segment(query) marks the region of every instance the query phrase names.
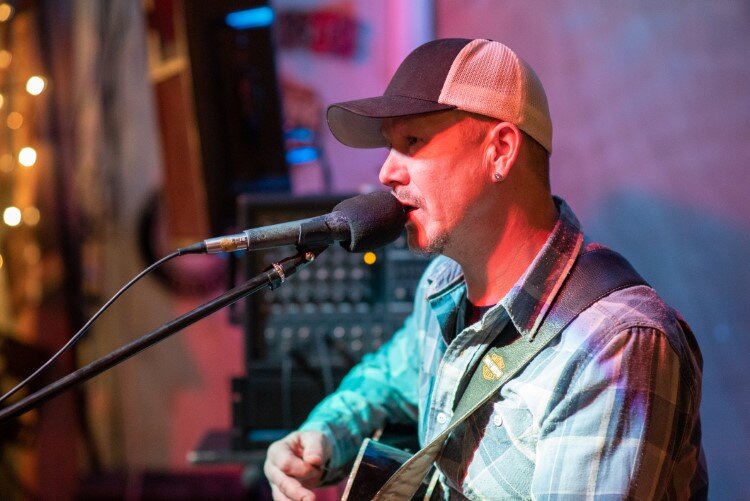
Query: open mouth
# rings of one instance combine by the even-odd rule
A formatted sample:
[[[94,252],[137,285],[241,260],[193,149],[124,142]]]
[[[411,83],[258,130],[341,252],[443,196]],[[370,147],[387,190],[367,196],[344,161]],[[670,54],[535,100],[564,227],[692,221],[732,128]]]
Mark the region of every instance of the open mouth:
[[[411,197],[405,196],[406,194],[404,193],[400,196],[394,192],[393,194],[394,196],[402,206],[404,210],[407,214],[414,211],[420,208],[409,201]]]

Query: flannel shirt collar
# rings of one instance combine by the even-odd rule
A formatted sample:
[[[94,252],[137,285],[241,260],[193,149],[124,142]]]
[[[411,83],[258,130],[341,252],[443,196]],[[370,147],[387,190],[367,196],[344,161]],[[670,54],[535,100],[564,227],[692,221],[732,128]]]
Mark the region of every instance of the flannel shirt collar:
[[[554,197],[559,215],[558,220],[548,240],[522,276],[506,295],[497,305],[504,308],[521,336],[532,340],[583,247],[584,237],[577,219],[565,201],[560,198]],[[436,268],[426,294],[426,299],[433,301],[461,286],[465,286],[463,282],[464,278],[460,266],[452,260],[447,259]],[[485,316],[489,316],[498,306],[491,309]]]

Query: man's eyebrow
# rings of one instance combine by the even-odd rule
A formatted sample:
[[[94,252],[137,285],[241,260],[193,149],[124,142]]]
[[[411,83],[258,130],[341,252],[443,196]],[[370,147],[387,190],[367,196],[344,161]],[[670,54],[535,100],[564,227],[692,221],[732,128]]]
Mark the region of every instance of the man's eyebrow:
[[[392,143],[392,139],[389,133],[388,128],[383,125],[381,125],[380,130],[381,135],[385,138],[388,143]]]

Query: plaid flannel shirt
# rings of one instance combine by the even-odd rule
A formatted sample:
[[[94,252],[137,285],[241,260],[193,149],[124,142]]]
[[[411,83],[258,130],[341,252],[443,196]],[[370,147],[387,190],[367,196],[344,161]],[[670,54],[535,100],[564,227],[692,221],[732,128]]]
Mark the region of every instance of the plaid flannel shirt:
[[[650,287],[638,286],[614,292],[584,311],[490,400],[452,432],[436,462],[447,499],[549,499],[595,497],[646,499],[706,498],[708,482],[699,419],[702,359],[693,335],[678,313],[668,307]],[[561,217],[546,244],[513,289],[478,321],[455,335],[456,316],[466,291],[459,265],[447,258],[438,256],[427,268],[417,289],[414,311],[390,342],[368,356],[345,377],[338,390],[316,407],[301,428],[323,431],[330,439],[334,450],[329,466],[334,473],[352,461],[362,440],[386,422],[416,422],[422,445],[441,432],[451,420],[458,387],[509,320],[523,337],[534,335],[584,243],[576,217],[563,201],[556,199]]]

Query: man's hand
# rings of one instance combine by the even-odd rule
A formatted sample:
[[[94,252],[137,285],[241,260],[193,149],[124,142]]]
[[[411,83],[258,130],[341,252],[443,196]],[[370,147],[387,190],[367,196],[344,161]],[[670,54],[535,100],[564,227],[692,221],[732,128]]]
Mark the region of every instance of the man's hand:
[[[322,433],[314,431],[296,431],[270,445],[264,466],[264,472],[271,485],[274,500],[279,501],[313,501],[316,497],[310,489],[318,485],[323,475],[325,463],[331,454],[331,447],[327,439]]]

